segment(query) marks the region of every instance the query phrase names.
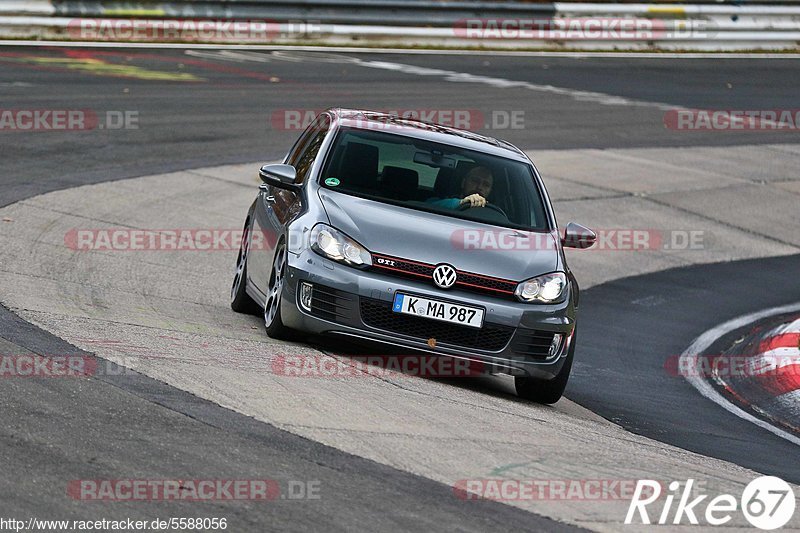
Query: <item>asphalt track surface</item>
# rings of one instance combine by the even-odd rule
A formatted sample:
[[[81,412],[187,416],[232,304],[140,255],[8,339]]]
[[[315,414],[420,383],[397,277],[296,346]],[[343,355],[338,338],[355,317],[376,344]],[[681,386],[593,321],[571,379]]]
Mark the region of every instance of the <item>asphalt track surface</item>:
[[[792,256],[687,267],[614,281],[591,288],[584,293],[581,314],[581,363],[574,372],[568,386],[567,396],[631,431],[709,456],[724,459],[766,474],[778,476],[796,484],[800,480],[800,464],[796,445],[739,418],[699,396],[689,383],[680,376],[670,375],[666,368],[670,357],[675,358],[699,335],[721,323],[754,311],[795,303],[800,293],[800,256]],[[774,291],[752,291],[742,298],[742,287],[761,285],[781,288]]]
[[[540,91],[523,100],[519,94],[466,85],[429,83],[429,78],[405,76],[390,70],[356,68],[346,63],[281,61],[225,63],[172,51],[94,51],[9,48],[0,50],[0,87],[4,108],[130,110],[138,112],[138,130],[1,133],[0,147],[3,169],[0,207],[48,191],[101,181],[211,165],[280,158],[298,132],[275,129],[269,121],[273,111],[341,106],[385,109],[434,108],[525,111],[526,128],[497,133],[524,148],[581,148],[715,146],[798,141],[797,133],[694,132],[690,135],[665,129],[662,110],[645,107],[607,105]],[[200,478],[260,476],[266,471],[281,479],[320,479],[328,489],[317,503],[281,501],[265,508],[253,503],[211,504],[199,512],[206,517],[224,514],[243,528],[305,529],[323,524],[332,529],[554,529],[563,526],[512,507],[490,502],[459,502],[447,486],[354,457],[286,433],[144,377],[129,375],[82,381],[6,380],[0,389],[1,456],[7,469],[0,486],[2,514],[41,514],[43,506],[55,517],[85,518],[85,510],[62,496],[65,480],[117,472],[158,479],[189,472]],[[636,433],[800,482],[796,447],[708,403],[684,381],[664,378],[664,358],[679,354],[700,332],[743,313],[798,301],[800,262],[797,256],[685,268],[611,282],[585,291],[582,304],[581,358],[566,396]],[[514,58],[409,56],[402,63],[518,80],[694,108],[757,109],[793,108],[800,68],[795,60],[725,60]],[[5,352],[63,353],[76,350],[2,309],[0,323]],[[153,503],[147,507],[115,503],[127,516],[182,515],[176,504]],[[194,75],[195,81],[145,80],[147,70]],[[776,290],[738,296],[735,288],[758,282]],[[376,61],[398,61],[397,56],[358,56]],[[107,64],[126,65],[124,71],[107,68]]]
[[[672,132],[663,126],[663,111],[647,107],[609,106],[537,92],[496,91],[488,87],[432,83],[433,79],[333,62],[302,63],[274,60],[267,63],[236,63],[183,55],[177,51],[49,50],[6,47],[0,54],[0,81],[4,104],[9,107],[90,108],[97,111],[130,110],[139,112],[139,130],[77,132],[70,134],[17,133],[4,136],[1,151],[4,163],[3,204],[51,190],[93,182],[188,168],[280,158],[298,133],[271,128],[271,114],[283,110],[319,110],[334,106],[373,109],[476,109],[487,115],[494,110],[525,112],[524,129],[503,129],[496,134],[525,149],[693,146],[787,142],[787,132]],[[451,70],[573,88],[703,109],[791,109],[795,102],[798,60],[638,59],[631,64],[622,59],[523,58],[515,60],[505,57],[361,55],[357,57]],[[141,79],[142,73],[103,71],[100,62],[196,76],[198,81],[156,81]],[[32,61],[29,56],[43,56],[56,62]],[[141,78],[121,78],[122,73]]]

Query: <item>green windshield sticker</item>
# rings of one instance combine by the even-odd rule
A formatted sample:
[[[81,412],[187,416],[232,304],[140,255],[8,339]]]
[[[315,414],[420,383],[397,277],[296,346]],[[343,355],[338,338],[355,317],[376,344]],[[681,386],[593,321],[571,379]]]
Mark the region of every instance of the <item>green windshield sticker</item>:
[[[334,187],[339,185],[340,184],[340,180],[334,177],[331,177],[326,179],[324,183],[329,186]]]

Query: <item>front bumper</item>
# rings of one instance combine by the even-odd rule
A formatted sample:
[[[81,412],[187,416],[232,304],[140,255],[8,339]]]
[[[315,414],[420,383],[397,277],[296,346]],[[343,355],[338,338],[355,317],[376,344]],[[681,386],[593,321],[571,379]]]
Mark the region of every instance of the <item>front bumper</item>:
[[[457,357],[481,362],[492,372],[552,379],[562,368],[569,350],[575,325],[575,312],[570,293],[563,303],[549,305],[527,304],[460,290],[442,290],[429,283],[396,277],[373,271],[364,271],[329,261],[308,249],[297,255],[290,252],[281,310],[282,320],[287,327],[311,333],[338,335],[436,354]],[[484,325],[480,330],[392,312],[391,306],[397,290],[435,299],[457,302],[485,308]],[[311,312],[299,305],[299,285],[302,280],[315,286]],[[559,350],[551,357],[547,353],[553,334],[564,335]],[[429,342],[431,338],[436,339],[433,348]]]

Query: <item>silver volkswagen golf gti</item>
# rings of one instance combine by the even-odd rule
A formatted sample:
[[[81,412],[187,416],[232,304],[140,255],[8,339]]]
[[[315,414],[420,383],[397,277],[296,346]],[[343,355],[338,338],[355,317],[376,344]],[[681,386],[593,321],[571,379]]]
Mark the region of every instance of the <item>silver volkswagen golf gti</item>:
[[[273,338],[286,338],[298,331],[372,341],[421,352],[459,358],[485,365],[489,372],[513,375],[518,395],[544,404],[558,401],[566,386],[575,352],[578,286],[566,263],[563,247],[587,248],[596,241],[593,231],[570,222],[561,236],[541,177],[526,155],[511,144],[454,128],[367,111],[335,109],[321,113],[300,137],[281,164],[265,165],[260,171],[259,193],[247,215],[231,293],[233,310],[241,312],[263,311],[267,333]]]

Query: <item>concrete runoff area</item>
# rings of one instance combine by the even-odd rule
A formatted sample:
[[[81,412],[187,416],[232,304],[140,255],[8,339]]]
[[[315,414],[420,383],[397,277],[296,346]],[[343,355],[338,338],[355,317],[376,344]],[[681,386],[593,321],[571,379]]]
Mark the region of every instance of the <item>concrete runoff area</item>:
[[[273,371],[275,358],[284,355],[320,356],[319,348],[335,352],[333,343],[297,344],[269,340],[259,317],[234,314],[227,304],[236,251],[81,251],[67,245],[71,229],[240,229],[247,209],[256,194],[258,163],[194,170],[78,187],[31,198],[0,209],[0,235],[6,245],[0,280],[1,302],[25,319],[81,348],[211,401],[290,432],[393,467],[451,485],[464,480],[510,476],[529,479],[705,479],[709,491],[738,493],[756,474],[739,466],[702,456],[629,433],[565,399],[551,407],[539,406],[510,397],[510,383],[505,377],[485,378],[468,383],[401,376],[310,378],[277,375]],[[798,147],[792,144],[715,148],[572,150],[544,150],[531,153],[550,190],[560,225],[572,220],[603,230],[647,230],[660,237],[676,231],[700,231],[700,247],[619,250],[608,237],[605,249],[567,252],[570,264],[584,289],[609,280],[685,265],[793,254],[800,250],[796,187],[800,177],[792,174]],[[520,499],[507,504],[603,532],[619,530],[630,500],[586,501]],[[732,207],[738,202],[750,203],[738,217]],[[726,161],[736,162],[728,172]]]

